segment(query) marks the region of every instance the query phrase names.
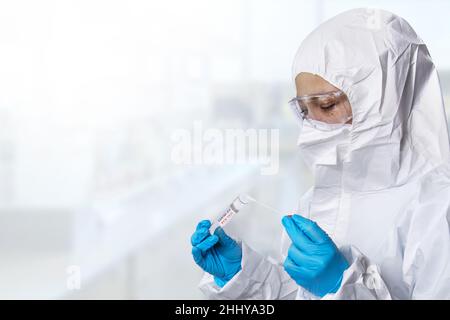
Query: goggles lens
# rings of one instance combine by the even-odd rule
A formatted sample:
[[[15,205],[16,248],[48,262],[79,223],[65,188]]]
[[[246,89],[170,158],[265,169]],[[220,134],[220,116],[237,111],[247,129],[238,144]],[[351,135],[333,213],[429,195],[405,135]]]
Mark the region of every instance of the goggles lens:
[[[296,115],[301,121],[305,120],[310,122],[310,124],[322,130],[328,126],[322,126],[321,123],[335,125],[344,124],[352,119],[352,114],[351,107],[346,95],[341,91],[334,91],[321,94],[311,95],[296,97],[289,101],[289,105]],[[336,126],[330,126],[334,128]]]

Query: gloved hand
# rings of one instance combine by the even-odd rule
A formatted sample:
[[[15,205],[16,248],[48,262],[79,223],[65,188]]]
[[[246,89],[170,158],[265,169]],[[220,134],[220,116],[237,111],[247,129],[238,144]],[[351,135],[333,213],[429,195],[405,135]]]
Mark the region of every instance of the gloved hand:
[[[344,271],[349,267],[348,263],[329,236],[313,221],[298,215],[283,217],[282,223],[285,228],[288,235],[293,242],[288,251],[288,255],[284,263],[284,269],[297,284],[306,289],[317,296],[322,297],[329,293],[335,293],[340,287]]]
[[[238,243],[226,234],[223,229],[219,227],[215,230],[213,235],[210,234],[209,229],[212,223],[208,220],[202,220],[197,226],[196,230],[191,238],[192,248],[192,254],[195,262],[205,271],[214,276],[215,283],[221,287],[222,287],[237,273],[241,270],[242,250]]]

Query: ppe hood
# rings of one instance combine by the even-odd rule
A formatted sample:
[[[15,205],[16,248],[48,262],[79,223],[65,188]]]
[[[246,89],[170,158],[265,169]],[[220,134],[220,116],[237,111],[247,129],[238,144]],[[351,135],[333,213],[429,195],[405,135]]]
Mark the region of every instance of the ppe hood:
[[[449,160],[449,140],[446,119],[438,74],[425,45],[406,21],[400,17],[386,11],[371,9],[356,9],[342,13],[324,23],[311,33],[304,41],[296,54],[293,66],[293,79],[302,71],[318,75],[346,93],[352,106],[353,124],[350,133],[349,145],[344,163],[335,164],[343,174],[340,183],[343,188],[349,191],[366,191],[379,190],[404,184]],[[319,167],[331,165],[318,162],[315,166],[316,185],[329,182],[319,180],[325,174],[316,174],[324,169]],[[335,148],[336,159],[340,158],[338,154],[339,148]]]

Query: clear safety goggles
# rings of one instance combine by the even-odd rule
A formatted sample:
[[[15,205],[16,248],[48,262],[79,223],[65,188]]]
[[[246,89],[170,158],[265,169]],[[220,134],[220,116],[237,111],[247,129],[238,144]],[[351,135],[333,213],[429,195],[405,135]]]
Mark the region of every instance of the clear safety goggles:
[[[302,126],[304,121],[306,121],[313,127],[320,130],[327,131],[338,128],[349,122],[352,118],[352,112],[351,107],[346,95],[342,91],[338,90],[336,91],[328,92],[319,94],[299,96],[294,98],[289,101],[289,105],[301,122]]]

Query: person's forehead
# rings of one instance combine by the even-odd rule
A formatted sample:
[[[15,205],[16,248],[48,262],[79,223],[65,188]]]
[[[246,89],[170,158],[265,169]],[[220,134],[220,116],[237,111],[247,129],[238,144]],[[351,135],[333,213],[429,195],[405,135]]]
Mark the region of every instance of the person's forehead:
[[[300,73],[295,79],[297,94],[297,96],[316,94],[318,94],[336,90],[339,90],[337,88],[321,77],[317,75],[309,73]]]

